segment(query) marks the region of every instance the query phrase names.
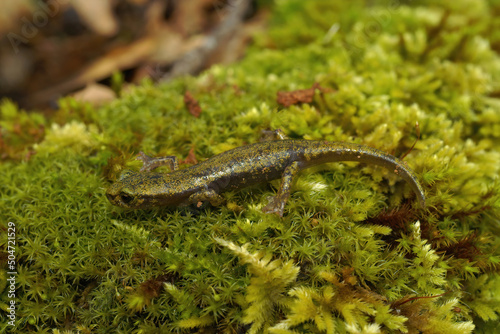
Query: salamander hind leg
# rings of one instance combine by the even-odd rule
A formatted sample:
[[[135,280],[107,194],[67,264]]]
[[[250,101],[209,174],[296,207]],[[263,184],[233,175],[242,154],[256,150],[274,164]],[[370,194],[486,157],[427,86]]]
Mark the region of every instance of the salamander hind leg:
[[[263,213],[276,213],[281,217],[283,216],[284,208],[290,196],[291,187],[295,176],[296,176],[300,169],[299,167],[299,163],[295,161],[290,166],[286,167],[282,175],[281,184],[279,189],[277,193],[263,209]]]
[[[143,166],[141,167],[140,172],[149,172],[161,166],[168,165],[172,171],[177,170],[178,168],[178,161],[176,156],[157,157],[155,158],[149,156],[140,151],[137,160],[141,160],[143,162]]]

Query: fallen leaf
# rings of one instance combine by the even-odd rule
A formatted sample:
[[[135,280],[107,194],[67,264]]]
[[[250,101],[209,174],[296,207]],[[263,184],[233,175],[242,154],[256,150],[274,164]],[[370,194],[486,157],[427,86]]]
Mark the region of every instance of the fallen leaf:
[[[292,105],[303,103],[312,103],[316,89],[320,90],[323,93],[333,91],[330,89],[326,89],[321,87],[318,83],[314,83],[312,87],[308,89],[299,90],[291,91],[278,91],[277,96],[277,102],[284,107],[288,107]]]
[[[127,68],[147,58],[155,47],[156,41],[154,37],[145,37],[127,46],[116,48],[84,68],[74,76],[67,80],[43,90],[37,92],[30,97],[30,104],[35,105],[55,98],[71,90],[76,89],[88,83],[104,78],[115,71]]]
[[[198,162],[198,161],[195,155],[194,151],[194,147],[192,147],[189,152],[187,157],[185,159],[180,161],[180,163],[189,164],[197,164]]]
[[[197,100],[193,97],[189,91],[186,91],[184,97],[184,102],[188,110],[194,117],[198,118],[202,112],[202,110]]]
[[[81,20],[92,30],[98,34],[104,36],[112,36],[116,34],[118,30],[118,23],[113,11],[113,0],[70,0],[73,7],[78,14]]]
[[[107,86],[95,83],[91,83],[83,89],[72,94],[72,95],[76,100],[90,103],[94,106],[99,106],[111,101],[115,99],[116,95],[114,91]]]

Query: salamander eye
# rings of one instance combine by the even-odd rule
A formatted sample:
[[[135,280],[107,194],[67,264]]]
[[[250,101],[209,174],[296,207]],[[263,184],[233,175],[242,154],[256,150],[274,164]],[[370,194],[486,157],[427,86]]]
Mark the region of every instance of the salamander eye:
[[[119,178],[118,178],[120,181],[125,179],[138,173],[135,172],[130,170],[124,170],[119,176]]]
[[[124,192],[121,192],[120,195],[120,199],[124,204],[128,204],[134,200],[134,197]]]

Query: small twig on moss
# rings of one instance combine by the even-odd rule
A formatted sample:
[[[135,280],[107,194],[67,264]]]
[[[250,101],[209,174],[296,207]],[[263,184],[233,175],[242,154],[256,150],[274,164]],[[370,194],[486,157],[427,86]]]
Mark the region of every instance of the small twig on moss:
[[[418,121],[417,120],[415,124],[416,134],[417,137],[411,148],[404,154],[400,157],[400,160],[404,160],[404,159],[414,148],[416,144],[420,138],[420,129]]]
[[[436,298],[440,297],[449,293],[449,291],[448,291],[441,294],[430,296],[417,296],[406,299],[404,299],[398,300],[392,303],[391,307],[394,308],[398,307],[411,301],[415,300],[432,298]]]

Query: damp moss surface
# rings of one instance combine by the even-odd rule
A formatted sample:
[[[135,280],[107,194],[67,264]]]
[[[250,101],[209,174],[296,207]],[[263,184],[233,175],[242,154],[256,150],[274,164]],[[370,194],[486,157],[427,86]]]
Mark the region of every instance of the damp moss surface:
[[[500,98],[500,33],[500,2],[471,0],[403,2],[393,1],[343,1],[275,1],[268,29],[257,35],[244,60],[231,66],[215,66],[200,75],[157,85],[145,80],[140,86],[121,90],[119,99],[98,109],[66,97],[60,101],[60,110],[49,116],[21,110],[10,101],[1,102],[0,238],[0,332],[35,333],[494,333],[499,332],[500,300]],[[417,140],[416,122],[421,137],[404,160],[416,173],[426,193],[427,207],[420,209],[408,185],[384,168],[353,163],[333,163],[305,171],[298,178],[282,218],[260,211],[280,182],[225,193],[226,205],[129,211],[110,205],[104,192],[123,170],[141,168],[135,157],[140,151],[157,156],[175,155],[182,161],[181,168],[232,148],[259,141],[265,129],[280,129],[290,138],[356,142],[402,157]],[[277,92],[311,88],[317,82],[320,86],[310,102],[283,107],[277,103]],[[198,118],[189,113],[183,100],[188,90],[202,110]],[[16,281],[13,299],[11,281]]]

